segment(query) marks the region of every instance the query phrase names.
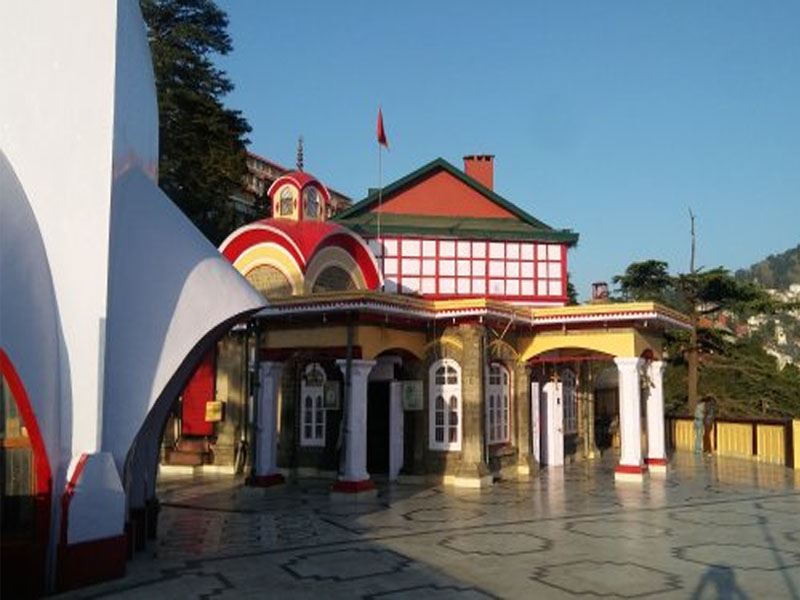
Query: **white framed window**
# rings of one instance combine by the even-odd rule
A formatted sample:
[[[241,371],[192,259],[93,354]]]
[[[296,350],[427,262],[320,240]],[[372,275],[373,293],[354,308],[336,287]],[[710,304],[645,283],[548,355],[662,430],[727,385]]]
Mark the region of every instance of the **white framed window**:
[[[505,367],[499,364],[491,364],[489,368],[486,409],[486,433],[489,444],[504,443],[510,441],[510,397],[511,389],[509,372]]]
[[[301,446],[325,446],[326,413],[323,402],[326,377],[325,372],[319,364],[311,363],[305,369],[301,381],[301,409],[300,440]]]
[[[572,370],[564,369],[561,373],[563,408],[563,421],[565,434],[574,434],[578,432],[577,406],[576,399],[576,375]]]
[[[451,359],[442,359],[431,366],[429,374],[429,447],[434,450],[457,451],[461,450],[461,424],[462,406],[461,369],[457,362]]]

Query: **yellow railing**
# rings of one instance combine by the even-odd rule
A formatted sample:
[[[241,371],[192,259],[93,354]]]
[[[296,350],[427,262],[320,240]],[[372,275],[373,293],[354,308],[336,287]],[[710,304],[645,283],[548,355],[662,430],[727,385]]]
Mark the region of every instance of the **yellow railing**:
[[[714,452],[720,456],[748,458],[761,462],[791,466],[800,471],[800,419],[796,419],[789,423],[739,420],[735,421],[719,420],[715,423],[712,438]],[[674,449],[693,451],[695,437],[693,420],[686,418],[669,419],[669,441]]]
[[[672,444],[675,449],[693,451],[694,447],[694,438],[693,421],[690,419],[673,419],[670,426],[671,432],[671,438]]]
[[[753,445],[752,424],[744,423],[718,422],[716,425],[716,439],[717,443],[716,452],[721,456],[744,457],[753,457]]]
[[[764,462],[774,464],[786,464],[785,439],[785,426],[781,425],[756,424],[757,440],[757,458],[760,462]]]

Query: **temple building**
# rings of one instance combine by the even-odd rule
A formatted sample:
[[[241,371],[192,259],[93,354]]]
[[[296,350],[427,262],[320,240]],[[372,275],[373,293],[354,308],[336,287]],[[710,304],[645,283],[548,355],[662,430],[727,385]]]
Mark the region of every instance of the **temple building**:
[[[173,442],[194,427],[207,426],[207,448],[218,454],[205,462],[233,462],[240,440],[250,440],[253,484],[272,484],[287,476],[331,476],[336,491],[355,492],[372,489],[374,477],[417,478],[465,487],[489,486],[495,478],[524,476],[541,464],[552,465],[591,456],[604,446],[620,446],[617,480],[641,480],[645,472],[665,470],[661,347],[665,329],[688,327],[684,316],[654,303],[567,305],[568,252],[578,243],[578,233],[545,224],[493,191],[493,156],[465,156],[463,171],[440,157],[368,196],[334,218],[327,219],[330,194],[322,182],[302,171],[288,172],[274,181],[268,191],[273,217],[244,225],[226,239],[219,250],[269,302],[244,330],[219,344],[185,392]],[[210,414],[229,415],[215,425],[205,420],[210,404],[227,406]],[[206,391],[194,395],[191,385]]]

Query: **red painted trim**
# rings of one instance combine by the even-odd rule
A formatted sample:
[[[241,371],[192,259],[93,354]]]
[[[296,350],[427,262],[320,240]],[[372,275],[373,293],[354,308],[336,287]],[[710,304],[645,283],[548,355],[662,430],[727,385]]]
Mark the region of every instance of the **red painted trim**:
[[[323,240],[314,250],[308,261],[309,265],[314,258],[322,249],[333,246],[346,250],[355,260],[361,271],[368,289],[373,290],[379,288],[381,281],[381,274],[379,274],[377,266],[373,260],[373,257],[367,246],[363,245],[349,232],[342,231],[333,234]]]
[[[44,443],[35,414],[24,386],[10,359],[4,350],[0,347],[0,372],[5,377],[12,395],[21,414],[29,437],[34,455],[36,483],[36,493],[50,495],[52,491],[52,474]]]
[[[334,482],[332,491],[344,493],[357,493],[371,490],[375,488],[374,482],[370,479],[358,481],[348,481],[342,480]]]
[[[642,466],[628,465],[624,465],[618,464],[615,468],[615,473],[626,474],[642,474],[647,468]]]
[[[274,243],[282,248],[291,255],[301,270],[305,268],[306,260],[298,252],[288,240],[289,236],[283,232],[279,234],[272,230],[260,228],[256,228],[245,231],[238,235],[228,243],[222,251],[223,256],[232,264],[247,250],[253,246],[263,243]]]
[[[649,465],[656,466],[665,466],[669,463],[665,458],[646,458],[645,461],[646,465],[651,466]]]
[[[268,487],[285,483],[285,477],[280,473],[274,473],[267,475],[253,475],[246,478],[245,483],[246,485],[254,487]]]
[[[611,361],[615,356],[598,353],[594,354],[579,356],[565,356],[549,357],[539,356],[532,358],[528,361],[528,364],[561,363],[568,362],[599,361]]]
[[[64,591],[119,578],[125,575],[127,552],[127,539],[125,533],[121,535],[69,545],[61,544],[58,549],[58,591]]]
[[[260,361],[266,361],[281,362],[289,359],[299,352],[306,352],[308,348],[261,348],[258,355]],[[319,359],[341,359],[346,358],[347,348],[344,346],[340,347],[319,347],[311,349],[313,356]],[[362,351],[361,346],[353,346],[353,351],[352,358],[357,359],[362,359]]]
[[[84,468],[88,460],[88,453],[83,453],[80,457],[62,495],[61,499],[62,511],[60,538],[60,543],[64,545],[68,544],[68,526],[69,506],[74,495],[74,491],[81,476]]]

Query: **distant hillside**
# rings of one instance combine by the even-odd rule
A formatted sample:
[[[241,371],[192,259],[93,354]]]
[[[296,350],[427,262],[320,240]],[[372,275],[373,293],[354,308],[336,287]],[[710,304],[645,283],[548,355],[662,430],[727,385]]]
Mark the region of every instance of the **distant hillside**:
[[[767,288],[785,290],[792,284],[800,284],[800,244],[794,248],[777,255],[772,255],[746,269],[741,269],[735,272],[736,278],[748,281],[755,281]]]

